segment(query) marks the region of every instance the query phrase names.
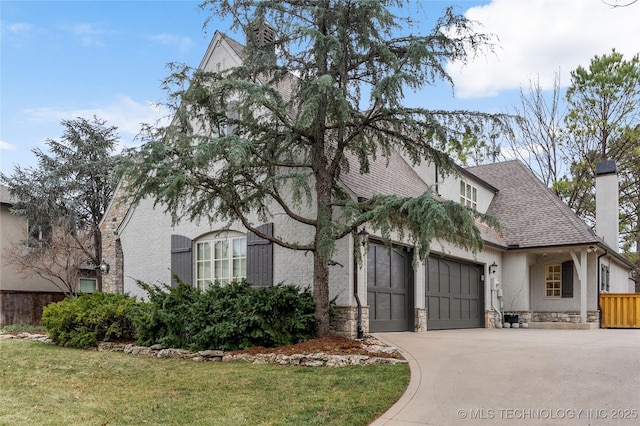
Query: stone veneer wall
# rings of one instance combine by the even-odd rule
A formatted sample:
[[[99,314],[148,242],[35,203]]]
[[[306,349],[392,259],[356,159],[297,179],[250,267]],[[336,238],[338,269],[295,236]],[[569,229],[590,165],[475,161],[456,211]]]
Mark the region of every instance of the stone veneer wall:
[[[416,308],[415,311],[415,326],[414,331],[419,332],[426,332],[427,330],[427,308]]]
[[[569,311],[565,312],[533,312],[533,322],[580,322],[580,315],[581,315],[579,311]],[[590,323],[595,322],[600,323],[600,311],[587,311],[587,322]]]
[[[516,314],[519,316],[518,321],[520,324],[534,322],[580,322],[580,311],[552,312],[540,312],[518,311],[506,311],[502,313],[512,314]],[[486,323],[488,328],[495,328],[499,316],[497,311],[492,310],[485,312]],[[587,322],[592,323],[600,323],[600,311],[587,311]]]
[[[337,306],[333,309],[336,315],[331,318],[330,329],[331,333],[333,333],[353,339],[357,338],[357,321],[358,311],[357,307],[349,306]],[[364,333],[369,333],[369,308],[363,305],[362,310],[362,328]]]
[[[485,311],[485,328],[496,328],[496,324],[499,320],[500,316],[497,311],[493,310]],[[504,314],[518,314],[518,324],[528,323],[532,321],[532,313],[529,311],[506,311],[502,312],[502,317],[504,317]]]
[[[103,291],[109,293],[123,293],[124,279],[123,254],[117,230],[120,225],[126,216],[131,206],[130,200],[122,197],[118,192],[114,197],[113,203],[107,213],[101,225],[102,241],[102,258],[110,267],[110,273],[102,276]]]

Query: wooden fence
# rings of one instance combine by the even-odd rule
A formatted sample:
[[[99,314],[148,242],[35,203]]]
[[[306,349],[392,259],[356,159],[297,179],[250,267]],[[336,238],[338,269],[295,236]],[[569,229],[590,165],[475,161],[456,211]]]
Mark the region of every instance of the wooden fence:
[[[602,323],[602,328],[640,328],[640,293],[609,293],[600,295],[600,304]]]

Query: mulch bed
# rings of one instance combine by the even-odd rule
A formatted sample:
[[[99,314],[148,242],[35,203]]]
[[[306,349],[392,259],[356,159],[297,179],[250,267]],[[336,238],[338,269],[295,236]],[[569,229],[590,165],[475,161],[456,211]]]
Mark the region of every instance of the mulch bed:
[[[273,348],[268,348],[260,346],[248,348],[244,350],[234,351],[229,352],[229,354],[237,354],[246,353],[251,355],[262,354],[276,354],[289,355],[302,354],[323,353],[333,355],[363,355],[374,356],[382,358],[389,358],[404,359],[396,349],[390,353],[379,351],[372,352],[366,348],[374,349],[387,346],[372,337],[368,337],[358,340],[335,335],[327,337],[311,339],[298,344],[282,346]]]

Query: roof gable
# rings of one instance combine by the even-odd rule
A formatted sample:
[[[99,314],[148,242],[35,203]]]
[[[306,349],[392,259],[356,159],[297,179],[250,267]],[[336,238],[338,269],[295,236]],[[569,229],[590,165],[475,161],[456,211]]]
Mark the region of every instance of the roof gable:
[[[218,62],[220,57],[230,58],[233,63],[225,64],[225,68],[228,68],[242,64],[242,58],[244,46],[239,43],[220,31],[216,31],[198,68],[201,70],[218,71],[212,67]]]

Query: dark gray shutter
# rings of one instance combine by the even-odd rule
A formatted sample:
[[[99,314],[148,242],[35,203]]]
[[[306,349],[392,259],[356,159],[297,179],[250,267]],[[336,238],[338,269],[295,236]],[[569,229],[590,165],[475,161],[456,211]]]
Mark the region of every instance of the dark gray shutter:
[[[247,282],[256,287],[268,287],[273,286],[273,243],[266,239],[261,238],[252,232],[248,232],[247,237]],[[273,223],[268,223],[255,228],[259,231],[269,236],[273,236]]]
[[[183,283],[191,285],[193,282],[193,277],[192,240],[184,236],[173,234],[171,237],[171,283],[172,287],[177,286],[176,275]]]
[[[563,263],[562,264],[562,298],[573,298],[573,271],[574,267],[572,261],[568,261]]]

